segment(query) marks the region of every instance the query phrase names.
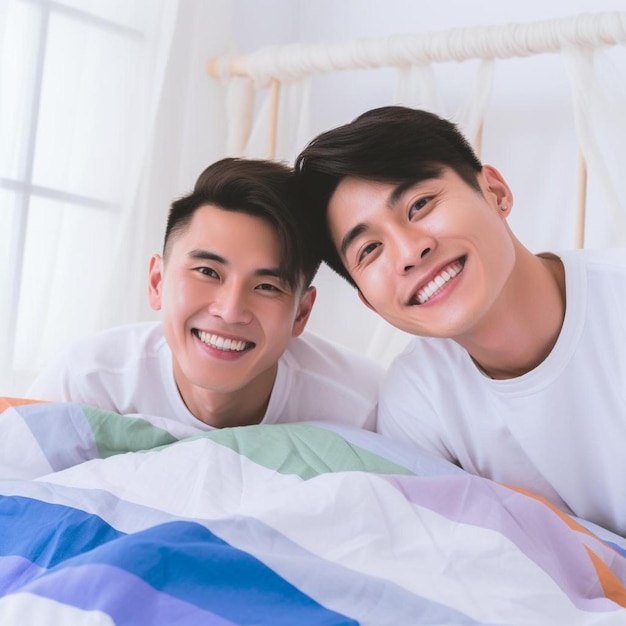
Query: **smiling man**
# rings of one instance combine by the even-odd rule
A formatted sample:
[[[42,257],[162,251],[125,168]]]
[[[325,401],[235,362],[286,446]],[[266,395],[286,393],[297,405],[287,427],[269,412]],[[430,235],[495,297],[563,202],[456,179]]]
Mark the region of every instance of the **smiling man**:
[[[169,213],[162,256],[155,253],[150,262],[148,291],[151,308],[161,311],[161,322],[121,326],[81,340],[67,350],[38,377],[27,394],[31,398],[85,403],[124,414],[139,413],[173,418],[201,430],[231,426],[312,420],[329,421],[370,429],[374,429],[378,386],[383,370],[368,359],[304,331],[317,294],[311,283],[319,265],[319,257],[314,255],[294,217],[293,204],[297,202],[292,169],[277,162],[241,159],[224,159],[208,167],[199,178],[192,193],[174,202]]]
[[[538,493],[561,508],[626,536],[626,502],[622,480],[626,473],[626,320],[626,250],[573,250],[535,255],[520,243],[506,222],[513,206],[513,195],[502,175],[492,166],[482,165],[456,126],[430,113],[401,107],[385,107],[367,112],[350,123],[317,136],[296,159],[296,171],[307,203],[301,219],[312,233],[326,262],[356,288],[362,301],[391,324],[417,337],[389,368],[379,398],[378,431],[393,438],[410,441],[475,473]]]

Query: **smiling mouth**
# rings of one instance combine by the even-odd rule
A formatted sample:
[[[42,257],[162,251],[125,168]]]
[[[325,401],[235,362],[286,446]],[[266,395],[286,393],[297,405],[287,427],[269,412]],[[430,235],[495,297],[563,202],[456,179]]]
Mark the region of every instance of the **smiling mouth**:
[[[226,352],[243,352],[254,348],[256,344],[252,342],[227,338],[222,337],[222,336],[193,329],[192,333],[201,341],[212,348]]]
[[[409,305],[421,305],[427,302],[444,288],[446,284],[463,271],[466,257],[462,257],[444,268],[432,279],[423,287],[419,289],[415,295],[410,300]]]

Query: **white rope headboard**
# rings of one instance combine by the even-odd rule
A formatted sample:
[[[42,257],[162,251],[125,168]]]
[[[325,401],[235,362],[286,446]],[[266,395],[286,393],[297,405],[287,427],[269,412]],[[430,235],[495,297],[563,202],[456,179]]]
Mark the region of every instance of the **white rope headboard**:
[[[268,47],[246,55],[214,58],[208,62],[207,69],[210,76],[230,84],[232,89],[229,109],[238,119],[232,121],[232,133],[236,138],[230,150],[242,153],[252,131],[255,99],[260,92],[269,90],[267,115],[266,156],[271,159],[277,157],[277,138],[280,115],[281,89],[317,74],[345,70],[372,69],[386,67],[396,68],[399,76],[406,78],[414,69],[423,70],[436,63],[460,62],[472,59],[482,60],[481,86],[473,91],[483,100],[475,106],[473,122],[468,124],[472,132],[469,136],[479,154],[482,142],[482,131],[491,88],[491,67],[494,60],[560,52],[565,54],[586,55],[599,48],[626,44],[626,11],[576,15],[570,18],[522,23],[472,27],[419,34],[397,34],[382,38],[358,39],[342,43],[320,44],[296,44]],[[587,185],[587,165],[591,156],[601,160],[602,156],[593,147],[593,138],[580,111],[577,117],[579,152],[577,183],[576,246],[584,246]],[[586,77],[584,69],[577,71],[578,91],[584,94]],[[626,228],[626,216],[616,211],[616,220]],[[428,80],[428,73],[423,71],[421,81]]]
[[[568,18],[524,23],[472,27],[419,34],[397,34],[382,38],[359,39],[342,43],[320,44],[295,44],[268,47],[247,55],[215,58],[208,62],[208,74],[216,78],[235,75],[252,77],[258,85],[267,85],[272,81],[289,81],[308,75],[339,70],[405,66],[425,63],[454,61],[459,62],[475,58],[484,59],[522,57],[538,54],[558,52],[568,45],[599,47],[626,43],[626,12],[608,12],[593,14],[582,14]]]

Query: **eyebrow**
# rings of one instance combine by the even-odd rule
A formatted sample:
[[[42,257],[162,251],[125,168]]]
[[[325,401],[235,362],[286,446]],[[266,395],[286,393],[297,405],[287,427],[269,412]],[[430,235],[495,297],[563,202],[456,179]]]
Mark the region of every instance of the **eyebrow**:
[[[389,196],[387,202],[387,206],[392,209],[393,209],[407,191],[420,184],[424,181],[414,182],[416,181],[406,181],[397,185],[393,190]]]
[[[349,246],[362,234],[368,230],[369,226],[366,222],[361,222],[356,225],[347,232],[341,240],[340,249],[341,255],[345,257],[345,254]],[[396,185],[389,195],[386,204],[390,209],[393,209],[406,191],[417,184],[409,180]]]
[[[227,259],[215,253],[201,249],[194,249],[188,253],[188,257],[192,259],[213,261],[225,266],[230,265]],[[254,271],[255,276],[263,277],[264,276],[277,278],[283,282],[285,282],[281,275],[280,268],[260,268]]]
[[[370,227],[365,223],[359,223],[349,230],[344,236],[341,241],[340,248],[341,255],[344,257],[346,256],[346,252],[348,248],[353,242],[357,238]]]
[[[193,259],[214,261],[224,265],[228,265],[227,260],[221,256],[206,250],[198,249],[194,249],[188,253],[188,257]]]

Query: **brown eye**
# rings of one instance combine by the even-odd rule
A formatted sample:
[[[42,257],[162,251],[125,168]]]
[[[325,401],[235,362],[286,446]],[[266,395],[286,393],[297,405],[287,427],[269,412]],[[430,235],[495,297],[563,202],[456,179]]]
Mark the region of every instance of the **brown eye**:
[[[360,262],[367,256],[377,248],[379,244],[377,243],[371,243],[364,247],[362,251],[361,251],[359,255],[358,260]]]
[[[209,267],[204,266],[202,267],[196,268],[196,271],[206,276],[213,278],[219,278],[219,276],[215,270]]]
[[[409,210],[408,215],[410,221],[415,215],[418,212],[430,201],[431,197],[426,197],[419,200],[410,206]]]

